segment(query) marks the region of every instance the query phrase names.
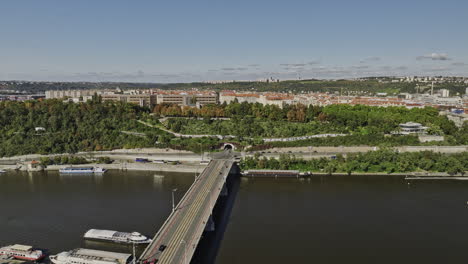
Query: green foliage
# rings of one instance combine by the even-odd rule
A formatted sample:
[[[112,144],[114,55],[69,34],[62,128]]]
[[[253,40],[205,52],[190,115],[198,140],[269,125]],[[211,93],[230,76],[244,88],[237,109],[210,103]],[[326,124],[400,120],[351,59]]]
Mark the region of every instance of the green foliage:
[[[110,157],[105,156],[103,157],[99,157],[96,161],[96,163],[103,164],[109,164],[113,163],[114,159],[113,161]]]
[[[70,164],[74,165],[81,164],[86,164],[90,163],[86,158],[82,157],[75,156],[71,155],[73,156],[64,156],[46,157],[42,157],[40,158],[40,162],[41,164],[46,166],[51,165],[66,165]]]
[[[375,151],[364,153],[355,153],[349,154],[345,157],[339,156],[335,159],[322,158],[318,159],[306,160],[301,159],[294,156],[284,154],[280,155],[279,159],[267,159],[258,155],[242,159],[240,163],[242,170],[255,169],[290,169],[303,171],[324,172],[328,173],[339,172],[350,174],[353,172],[358,172],[379,173],[383,172],[388,173],[400,173],[420,171],[442,172],[446,172],[452,175],[468,171],[468,152],[453,154],[443,154],[429,151],[419,152],[410,152],[400,153],[387,149]]]
[[[362,105],[332,105],[323,107],[296,105],[287,105],[282,108],[272,105],[265,105],[233,102],[229,104],[218,106],[217,111],[222,113],[231,119],[209,119],[205,116],[203,120],[188,118],[170,118],[165,122],[166,127],[177,133],[188,134],[221,135],[233,135],[239,137],[264,138],[273,137],[291,137],[329,133],[335,133],[352,134],[345,138],[314,139],[307,141],[313,145],[376,145],[385,144],[389,146],[409,144],[418,145],[419,141],[413,136],[399,137],[385,137],[383,136],[399,129],[399,124],[407,122],[417,122],[429,127],[430,134],[446,135],[448,139],[444,144],[468,144],[467,137],[460,134],[459,129],[444,116],[440,116],[435,108],[428,107],[421,109],[417,108],[409,109],[402,107],[374,107]],[[300,146],[307,142],[275,142],[272,146]],[[167,109],[177,107],[168,105]],[[217,117],[214,113],[211,117]],[[432,144],[441,144],[443,143],[428,143]]]
[[[75,153],[79,151],[96,151],[127,147],[133,148],[154,146],[154,138],[144,138],[124,134],[119,131],[149,130],[149,129],[136,121],[146,110],[135,105],[118,103],[101,103],[95,102],[78,104],[72,103],[64,103],[58,100],[47,100],[43,101],[13,102],[0,102],[0,156],[9,156],[33,153],[47,154],[52,153]],[[35,132],[35,127],[44,127],[47,131],[39,133]]]

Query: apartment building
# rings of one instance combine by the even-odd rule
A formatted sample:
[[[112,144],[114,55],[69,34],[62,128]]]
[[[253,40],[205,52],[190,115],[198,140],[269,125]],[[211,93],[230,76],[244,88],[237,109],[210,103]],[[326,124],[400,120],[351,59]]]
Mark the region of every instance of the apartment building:
[[[158,91],[157,94],[157,104],[165,103],[181,105],[198,105],[215,104],[219,104],[218,96],[215,92],[203,92],[181,91],[173,91],[169,92],[165,91]]]
[[[102,91],[98,90],[49,90],[45,92],[46,99],[60,99],[68,97],[71,98],[76,98],[89,96],[93,96],[94,94],[98,94],[98,95],[102,93]]]
[[[156,95],[146,94],[102,94],[101,97],[103,101],[111,101],[118,102],[131,103],[136,104],[143,107],[152,107],[156,105],[157,101],[157,97]]]

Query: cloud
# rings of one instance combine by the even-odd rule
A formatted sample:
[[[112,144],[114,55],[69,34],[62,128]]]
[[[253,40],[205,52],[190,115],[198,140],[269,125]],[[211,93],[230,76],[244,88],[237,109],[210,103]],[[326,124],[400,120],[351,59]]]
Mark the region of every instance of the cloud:
[[[97,72],[75,73],[70,76],[63,76],[72,80],[76,80],[81,81],[81,80],[102,81],[147,81],[165,79],[164,80],[181,78],[189,76],[187,74],[171,73],[146,73],[141,70],[139,70],[133,73],[131,72],[126,73],[118,72]]]
[[[360,63],[374,62],[382,60],[380,59],[382,58],[375,56],[371,57],[368,57],[361,60],[360,59]]]
[[[395,67],[394,69],[400,71],[404,71],[408,70],[408,67],[406,66],[397,66],[399,67]]]
[[[250,64],[247,66],[252,67],[258,67],[261,65],[259,64]]]
[[[306,64],[310,65],[316,65],[320,63],[320,61],[318,60],[313,60],[315,61],[311,61]]]
[[[455,62],[450,65],[455,66],[467,66],[468,64],[467,64],[463,62]]]
[[[303,67],[307,65],[308,64],[300,63],[291,64],[287,63],[284,63],[280,64],[280,66],[291,67]]]
[[[430,60],[434,60],[443,61],[450,60],[452,59],[448,57],[448,54],[444,53],[432,53],[425,55],[416,57],[417,60],[424,60],[428,59]]]
[[[369,69],[371,67],[367,65],[355,65],[357,66],[352,66],[349,68],[357,70],[365,69]]]
[[[447,67],[433,67],[431,68],[427,68],[422,70],[425,72],[435,73],[442,72],[447,72],[452,70],[451,68]]]
[[[224,67],[226,68],[221,68],[221,70],[226,71],[244,71],[249,69],[246,67]]]

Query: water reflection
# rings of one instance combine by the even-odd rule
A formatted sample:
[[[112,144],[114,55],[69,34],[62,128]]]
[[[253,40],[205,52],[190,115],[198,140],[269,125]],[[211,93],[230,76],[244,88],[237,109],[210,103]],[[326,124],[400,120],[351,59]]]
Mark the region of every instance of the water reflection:
[[[153,177],[153,186],[155,190],[162,190],[165,176],[164,175],[156,174]]]
[[[425,181],[408,183],[401,177],[358,176],[344,177],[319,176],[304,180],[292,179],[241,179],[239,190],[231,212],[226,218],[227,225],[216,262],[224,264],[277,263],[386,263],[462,263],[468,259],[465,240],[468,236],[467,181]],[[0,246],[19,243],[48,248],[55,253],[83,246],[131,253],[131,249],[121,245],[89,244],[82,239],[84,233],[91,228],[129,231],[134,230],[150,236],[154,235],[171,211],[171,189],[177,188],[182,195],[194,180],[193,174],[173,174],[157,173],[165,178],[155,177],[155,172],[132,172],[110,171],[101,177],[62,177],[56,172],[27,173],[23,172],[9,172],[0,175]],[[208,258],[217,253],[205,253]]]
[[[25,172],[7,172],[0,177],[0,245],[20,243],[48,248],[55,253],[83,246],[82,236],[88,229],[134,230],[152,237],[170,213],[170,189],[175,185],[182,193],[186,191],[192,182],[192,175],[182,174],[162,174],[167,178],[155,182],[154,173],[150,172],[132,172],[110,171],[103,175],[61,175],[57,172],[50,171],[29,173]]]

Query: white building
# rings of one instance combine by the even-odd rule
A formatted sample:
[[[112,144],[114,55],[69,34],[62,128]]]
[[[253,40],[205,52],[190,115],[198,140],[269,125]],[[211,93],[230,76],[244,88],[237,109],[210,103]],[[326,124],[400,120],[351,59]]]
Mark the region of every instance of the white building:
[[[449,97],[450,91],[447,89],[441,89],[440,92],[441,96],[445,98]]]
[[[405,123],[399,124],[400,130],[399,134],[405,135],[414,134],[423,134],[426,132],[427,128],[428,127],[423,126],[419,123],[412,122],[409,122]]]

